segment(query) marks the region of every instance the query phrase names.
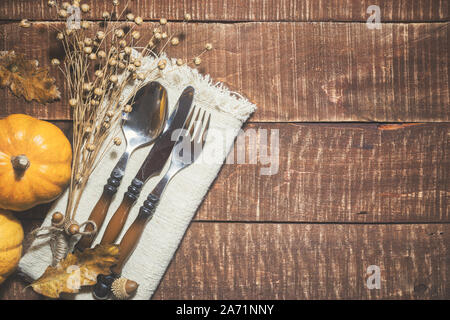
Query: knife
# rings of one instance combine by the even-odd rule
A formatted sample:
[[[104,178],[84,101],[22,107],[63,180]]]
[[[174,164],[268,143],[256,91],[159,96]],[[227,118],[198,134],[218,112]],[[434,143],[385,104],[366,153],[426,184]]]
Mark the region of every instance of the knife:
[[[150,178],[160,173],[168,159],[177,140],[182,132],[183,127],[191,109],[194,93],[194,88],[190,86],[184,90],[179,99],[175,109],[168,121],[167,129],[157,140],[143,163],[124,196],[122,202],[114,214],[109,222],[100,244],[107,244],[114,243],[122,230],[129,213],[139,196],[143,186]]]

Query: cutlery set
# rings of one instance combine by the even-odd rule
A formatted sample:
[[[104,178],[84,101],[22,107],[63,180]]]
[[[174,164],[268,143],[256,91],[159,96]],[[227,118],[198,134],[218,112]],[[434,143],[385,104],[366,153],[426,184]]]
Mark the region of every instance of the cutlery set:
[[[101,240],[101,244],[110,244],[115,243],[125,224],[131,209],[139,197],[143,186],[150,178],[160,174],[166,163],[170,160],[169,168],[149,195],[142,205],[136,218],[124,235],[119,244],[119,262],[111,268],[112,275],[99,275],[93,292],[95,297],[99,299],[106,299],[110,294],[112,282],[120,276],[122,269],[136,247],[148,221],[152,218],[161,197],[166,187],[176,174],[197,160],[205,143],[210,123],[210,115],[205,111],[199,110],[195,107],[191,108],[195,90],[189,86],[181,94],[173,112],[168,119],[168,101],[167,92],[163,86],[157,82],[150,82],[138,91],[133,101],[131,113],[124,113],[122,125],[122,129],[126,142],[126,148],[112,172],[105,186],[101,196],[91,213],[88,219],[96,224],[98,231],[103,225],[111,203],[125,173],[127,163],[133,152],[137,149],[155,143],[150,151],[124,195],[121,203],[109,221]],[[83,250],[91,247],[96,235],[90,236],[86,235],[82,237],[75,247],[75,250]],[[85,230],[92,228],[89,224]]]

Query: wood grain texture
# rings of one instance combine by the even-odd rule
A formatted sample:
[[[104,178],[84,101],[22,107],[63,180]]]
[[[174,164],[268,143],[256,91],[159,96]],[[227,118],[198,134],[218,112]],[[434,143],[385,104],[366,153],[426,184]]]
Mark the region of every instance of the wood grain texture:
[[[194,219],[202,221],[253,221],[362,223],[399,222],[450,222],[448,198],[450,193],[449,176],[450,172],[449,145],[450,124],[377,125],[373,124],[286,124],[250,123],[243,130],[249,136],[254,135],[254,139],[247,138],[246,143],[235,146],[232,154],[234,161],[224,165]],[[276,170],[275,160],[257,155],[255,164],[249,161],[250,145],[264,146],[267,138],[261,135],[265,130],[269,139],[277,133],[279,137],[279,155],[277,172],[272,175],[262,175],[261,170],[271,166]],[[23,219],[43,218],[50,205],[43,205],[20,214]],[[70,136],[70,121],[55,121],[54,123]],[[238,163],[238,153],[243,145],[245,149],[245,161],[242,165]],[[271,155],[271,143],[268,149],[257,147]]]
[[[231,88],[247,97],[259,107],[251,121],[287,122],[292,121],[353,121],[416,122],[449,121],[449,108],[450,102],[448,68],[448,23],[416,24],[385,24],[382,30],[369,30],[364,23],[251,23],[237,24],[172,24],[173,33],[186,33],[186,42],[178,47],[169,49],[169,55],[176,57],[191,57],[200,52],[206,42],[211,41],[216,49],[204,56],[200,71],[211,75],[213,79],[224,82]],[[51,27],[54,23],[37,23],[28,29],[19,29],[16,23],[0,24],[0,32],[3,36],[0,49],[13,49],[40,60],[43,65],[49,65],[50,58],[63,56],[61,50],[55,38],[56,33]],[[0,98],[3,102],[0,117],[15,112],[21,112],[47,119],[70,119],[70,112],[66,100],[46,106],[30,103],[18,103],[18,99],[5,89],[0,91]],[[150,36],[152,24],[148,22],[142,26],[143,41]],[[66,93],[61,73],[52,70],[62,91]],[[28,41],[16,41],[22,37]]]
[[[153,299],[450,299],[448,275],[450,236],[449,224],[377,225],[302,224],[242,223],[221,223],[193,222],[187,232]],[[9,278],[0,289],[0,299],[43,299],[29,288],[23,290],[27,283],[19,277]],[[369,265],[378,265],[381,270],[381,289],[367,290],[366,283],[368,275],[366,271]]]
[[[450,299],[448,266],[450,261],[450,229],[449,224],[425,225],[332,225],[272,224],[192,223],[154,298],[159,299]],[[381,268],[381,289],[370,290],[366,287],[367,269],[372,264]]]
[[[235,146],[232,156],[235,160],[224,165],[194,219],[202,221],[253,221],[362,223],[417,222],[450,222],[448,198],[450,193],[449,176],[450,172],[449,145],[450,124],[377,125],[373,124],[286,124],[250,123],[243,129],[247,136],[253,135],[254,139],[247,138],[246,143]],[[278,134],[279,148],[278,169],[274,160],[257,155],[255,164],[250,162],[250,145],[265,145],[259,141],[271,141],[262,135],[265,130],[268,136]],[[23,219],[34,219],[43,217],[50,205],[43,205],[20,214]],[[70,121],[54,121],[58,126],[70,136]],[[260,170],[270,167],[271,162],[276,173],[272,175],[262,175]],[[242,152],[242,145],[245,149],[245,161],[242,165],[238,163],[238,152]],[[268,156],[273,150],[269,142]]]
[[[190,13],[195,21],[362,21],[366,21],[369,16],[366,9],[375,2],[368,0],[219,0],[206,1],[202,0],[169,0],[161,1],[137,0],[130,2],[129,8],[133,13],[141,15],[145,20],[154,20],[165,17],[171,20],[182,20],[186,12]],[[381,8],[381,19],[386,22],[397,21],[407,22],[412,21],[424,22],[429,21],[445,21],[448,17],[448,1],[444,0],[377,0],[376,4]],[[54,20],[55,16],[47,6],[47,0],[1,0],[0,5],[0,20],[20,20],[24,18],[36,20]],[[104,10],[112,10],[111,0],[87,0],[82,2],[90,4],[91,12],[82,16],[89,19],[100,19]],[[120,10],[127,1],[121,0]]]
[[[448,197],[450,193],[449,176],[450,161],[449,156],[449,124],[416,124],[412,126],[355,124],[251,124],[245,127],[246,135],[254,134],[255,140],[248,140],[245,146],[247,164],[225,164],[195,218],[201,220],[246,221],[337,222],[449,222]],[[266,129],[268,137],[279,132],[279,165],[275,175],[261,175],[261,169],[270,167],[271,159],[264,164],[264,158],[259,157],[256,164],[249,163],[249,145],[265,146],[268,138],[257,135]],[[237,148],[234,149],[234,163],[237,163]]]

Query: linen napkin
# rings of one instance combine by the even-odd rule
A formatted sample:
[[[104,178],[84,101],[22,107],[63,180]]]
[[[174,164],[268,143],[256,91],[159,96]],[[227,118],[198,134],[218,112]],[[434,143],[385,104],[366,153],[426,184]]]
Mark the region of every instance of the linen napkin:
[[[156,289],[198,207],[218,173],[244,122],[256,110],[256,106],[238,94],[230,92],[222,83],[213,83],[209,76],[204,76],[188,66],[176,66],[175,61],[163,57],[159,58],[145,57],[142,66],[143,71],[155,69],[160,59],[167,59],[167,67],[162,71],[162,77],[156,80],[164,86],[168,93],[169,109],[171,113],[184,87],[191,85],[195,90],[193,105],[211,113],[211,121],[206,143],[199,159],[174,177],[167,187],[152,219],[148,224],[134,252],[123,269],[122,276],[137,281],[140,285],[134,299],[150,299]],[[125,149],[125,142],[119,146],[111,148],[91,176],[83,194],[74,220],[80,222],[85,221],[102,193],[103,187],[120,156]],[[51,263],[52,255],[46,239],[36,239],[20,261],[19,270],[26,278],[33,280],[39,278]],[[124,194],[152,146],[147,146],[134,152],[130,160],[120,187],[110,207],[105,222],[101,228],[94,244],[99,242],[109,220],[121,202]],[[140,207],[153,188],[168,168],[169,160],[159,176],[151,178],[142,189],[141,195],[130,213],[125,226],[120,236],[119,241],[137,215]],[[64,212],[67,201],[67,191],[55,202],[42,225],[48,227],[51,223],[51,215],[56,211]],[[80,299],[93,299],[91,292],[85,290],[69,298]],[[113,133],[124,139],[121,131]],[[131,91],[132,87],[125,89]]]

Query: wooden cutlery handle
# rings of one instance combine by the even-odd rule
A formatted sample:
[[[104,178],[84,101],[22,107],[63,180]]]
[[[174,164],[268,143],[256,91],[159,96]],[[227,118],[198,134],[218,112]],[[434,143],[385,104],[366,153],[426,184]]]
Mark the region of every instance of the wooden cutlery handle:
[[[115,279],[119,278],[124,265],[133,252],[145,228],[147,222],[150,220],[154,213],[159,202],[159,198],[150,194],[144,204],[140,209],[138,216],[129,228],[122,239],[119,246],[119,256],[118,263],[111,268],[112,275],[99,275],[97,278],[97,282],[94,287],[93,291],[94,295],[97,299],[107,299],[111,291],[111,286]]]
[[[118,236],[122,230],[124,226],[130,211],[139,196],[140,192],[142,188],[143,184],[140,180],[134,179],[128,190],[125,194],[121,204],[110,220],[101,241],[101,244],[110,244],[115,242]]]
[[[129,228],[123,237],[119,245],[119,256],[118,263],[111,268],[112,272],[117,275],[121,273],[124,265],[133,252],[138,243],[141,236],[145,228],[147,223],[153,215],[159,202],[159,198],[154,196],[150,194],[150,195],[144,203],[144,204],[140,209],[138,216]]]
[[[106,185],[104,186],[104,190],[100,198],[89,216],[88,220],[92,221],[96,224],[97,228],[97,232],[101,227],[104,221],[113,198],[114,194],[116,193],[121,181],[122,176],[117,174],[113,172],[108,180]],[[81,251],[87,248],[90,248],[92,244],[95,239],[96,234],[91,235],[84,235],[76,245],[76,249]],[[85,227],[84,231],[92,231],[93,227],[90,223]]]

